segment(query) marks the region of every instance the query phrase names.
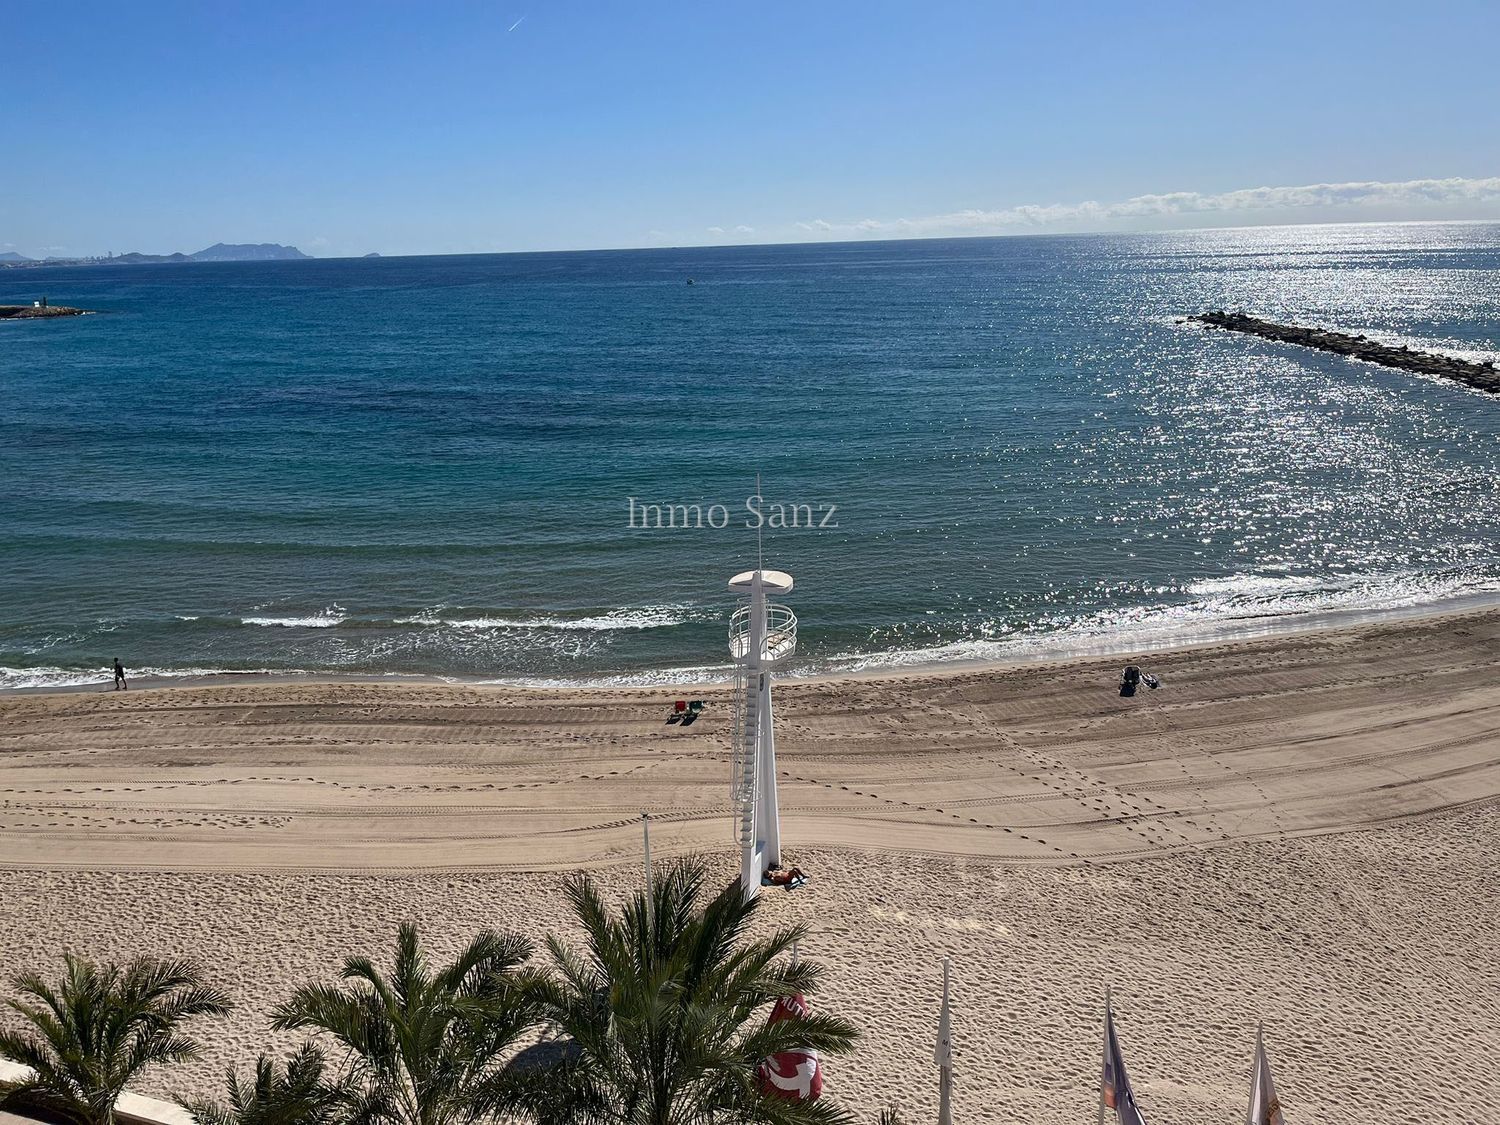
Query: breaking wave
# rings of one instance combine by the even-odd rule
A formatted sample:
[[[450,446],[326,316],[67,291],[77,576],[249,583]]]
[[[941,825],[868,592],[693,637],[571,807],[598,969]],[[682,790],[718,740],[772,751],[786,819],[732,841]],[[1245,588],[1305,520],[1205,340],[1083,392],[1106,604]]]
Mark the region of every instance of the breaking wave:
[[[419,614],[393,619],[395,625],[444,626],[457,629],[523,629],[601,631],[639,630],[669,627],[707,619],[708,615],[689,606],[677,604],[614,609],[603,612],[585,612],[580,616],[569,616],[565,614],[545,614],[529,616],[512,616],[485,614],[474,616],[444,616],[440,610],[430,610]]]
[[[241,624],[252,626],[301,628],[328,628],[340,625],[349,619],[341,607],[334,605],[316,613],[287,616],[248,616],[240,618]],[[184,620],[194,620],[185,616]]]

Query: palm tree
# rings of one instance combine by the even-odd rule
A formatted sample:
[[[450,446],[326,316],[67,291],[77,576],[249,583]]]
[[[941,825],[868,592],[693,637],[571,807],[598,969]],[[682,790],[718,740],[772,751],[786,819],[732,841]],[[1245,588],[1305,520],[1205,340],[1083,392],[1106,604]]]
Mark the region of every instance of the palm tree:
[[[15,999],[6,1002],[31,1025],[29,1030],[0,1031],[0,1054],[30,1068],[32,1074],[0,1095],[0,1104],[25,1106],[79,1125],[113,1125],[116,1102],[129,1083],[150,1068],[195,1058],[198,1045],[179,1031],[183,1021],[198,1015],[224,1015],[232,1006],[223,992],[205,985],[197,968],[189,962],[136,958],[123,965],[101,965],[67,954],[62,982],[54,986],[35,974],[25,974],[12,981],[17,991],[31,1001]]]
[[[331,1081],[325,1078],[326,1059],[314,1043],[305,1043],[282,1067],[275,1059],[262,1054],[256,1060],[253,1077],[243,1084],[234,1068],[229,1069],[227,1084],[228,1104],[204,1100],[180,1101],[200,1125],[364,1125],[378,1119],[381,1106],[371,1104],[347,1081]]]
[[[586,952],[574,952],[552,936],[547,941],[556,972],[532,985],[545,1022],[566,1047],[549,1064],[525,1069],[514,1067],[488,1082],[483,1104],[494,1113],[527,1115],[543,1125],[693,1125],[714,1121],[744,1125],[828,1125],[849,1120],[831,1101],[786,1100],[762,1092],[757,1073],[764,1059],[784,1051],[814,1049],[824,1056],[848,1053],[858,1033],[846,1020],[823,1016],[767,1024],[768,1009],[778,997],[814,992],[821,972],[809,962],[794,964],[784,956],[805,933],[800,927],[784,928],[759,941],[746,938],[757,900],[745,901],[736,883],[706,903],[705,868],[700,861],[684,861],[673,866],[645,892],[638,894],[613,918],[594,883],[586,874],[569,879],[566,892],[587,936]]]
[[[416,927],[407,922],[400,927],[392,974],[385,976],[365,957],[346,958],[342,972],[346,986],[307,985],[274,1011],[273,1028],[316,1028],[350,1051],[350,1079],[357,1090],[360,1114],[397,1125],[469,1125],[479,1114],[473,1099],[480,1083],[499,1069],[498,1057],[535,1021],[524,987],[527,977],[514,971],[530,956],[533,947],[525,938],[485,931],[476,936],[451,964],[433,972],[420,949]]]

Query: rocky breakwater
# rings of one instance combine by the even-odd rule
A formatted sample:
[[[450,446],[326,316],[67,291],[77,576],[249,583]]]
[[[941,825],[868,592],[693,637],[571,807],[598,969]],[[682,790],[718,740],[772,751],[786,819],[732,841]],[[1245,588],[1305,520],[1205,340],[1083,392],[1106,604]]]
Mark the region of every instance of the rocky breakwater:
[[[1186,318],[1197,323],[1279,342],[1293,344],[1403,370],[1446,378],[1488,393],[1500,394],[1500,374],[1493,361],[1478,363],[1442,355],[1381,344],[1366,337],[1267,321],[1238,312],[1213,311]]]
[[[85,314],[88,310],[73,307],[42,305],[0,305],[0,319],[30,319],[75,316]]]

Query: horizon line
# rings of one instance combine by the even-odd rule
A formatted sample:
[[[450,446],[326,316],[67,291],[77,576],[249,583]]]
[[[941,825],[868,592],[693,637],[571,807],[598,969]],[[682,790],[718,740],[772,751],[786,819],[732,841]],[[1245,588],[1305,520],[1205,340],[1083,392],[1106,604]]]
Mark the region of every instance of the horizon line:
[[[1006,239],[1053,239],[1102,237],[1155,237],[1243,230],[1307,229],[1328,227],[1500,225],[1500,216],[1481,218],[1425,218],[1374,220],[1328,220],[1298,223],[1250,223],[1151,230],[1022,231],[947,235],[897,235],[769,242],[661,243],[615,246],[503,250],[394,253],[371,251],[363,254],[313,255],[290,243],[274,243],[302,253],[302,258],[247,259],[216,261],[146,262],[135,265],[190,266],[284,264],[300,261],[357,261],[371,258],[392,259],[644,252],[654,250],[673,251],[835,246],[900,243],[979,241]],[[60,256],[41,258],[22,257],[43,269],[46,265],[85,262],[101,264],[141,251],[128,251],[123,254]],[[150,255],[164,257],[181,251]]]

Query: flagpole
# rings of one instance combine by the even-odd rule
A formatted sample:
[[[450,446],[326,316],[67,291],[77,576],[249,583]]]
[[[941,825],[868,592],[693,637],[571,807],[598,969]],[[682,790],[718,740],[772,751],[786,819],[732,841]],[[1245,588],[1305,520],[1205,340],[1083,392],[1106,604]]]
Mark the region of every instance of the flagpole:
[[[1103,1075],[1109,1064],[1109,1032],[1111,1013],[1111,997],[1110,988],[1106,986],[1104,1010],[1104,1051],[1101,1072],[1097,1125],[1103,1125],[1106,1109],[1103,1086]]]
[[[943,957],[943,993],[940,1020],[938,1052],[939,1069],[940,1073],[938,1125],[952,1125],[951,1106],[952,1065],[951,1052],[950,1001],[950,958]]]
[[[641,816],[643,828],[644,858],[645,892],[646,909],[648,925],[653,934],[652,940],[654,944],[654,889],[652,883],[650,842],[649,835],[649,813],[642,811]]]

